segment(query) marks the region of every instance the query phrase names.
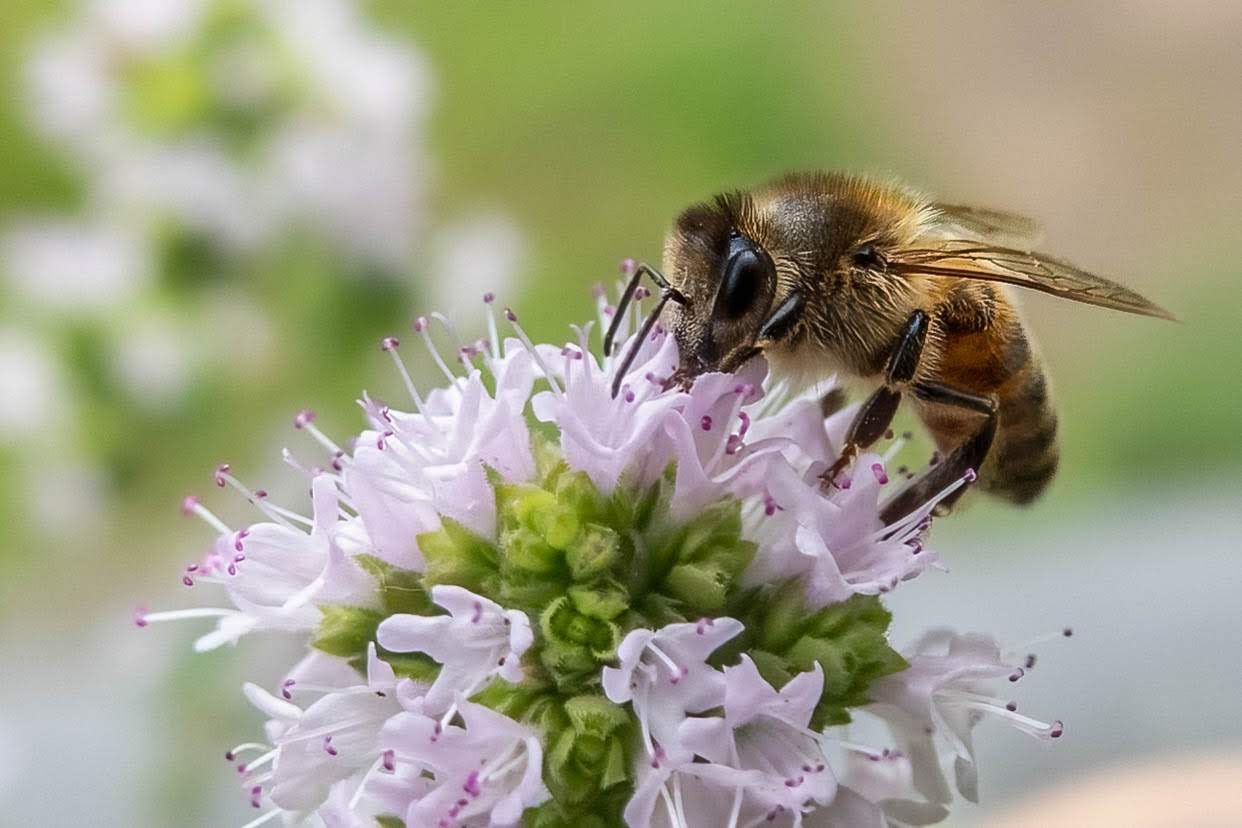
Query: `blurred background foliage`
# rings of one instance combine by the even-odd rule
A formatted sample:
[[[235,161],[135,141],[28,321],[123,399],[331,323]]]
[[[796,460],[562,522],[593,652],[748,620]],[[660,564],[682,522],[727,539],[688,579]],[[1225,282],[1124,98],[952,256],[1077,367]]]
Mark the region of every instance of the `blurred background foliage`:
[[[1028,212],[1046,225],[1046,249],[1134,285],[1183,319],[1173,326],[1033,297],[1025,306],[1057,387],[1065,444],[1062,474],[1048,499],[1026,512],[980,502],[952,522],[946,535],[966,552],[991,530],[1085,522],[1105,503],[1155,504],[1168,489],[1219,496],[1242,470],[1238,380],[1242,341],[1237,332],[1241,108],[1237,97],[1239,14],[1233,4],[1088,4],[1074,10],[966,3],[942,7],[860,3],[437,3],[372,0],[361,5],[355,49],[390,48],[410,58],[418,83],[394,106],[413,110],[395,129],[412,166],[391,176],[416,201],[400,255],[371,256],[348,250],[357,226],[335,235],[308,221],[291,221],[258,243],[237,244],[170,217],[164,203],[143,214],[140,230],[153,275],[143,291],[108,314],[77,314],[26,299],[12,274],[0,273],[0,331],[36,345],[66,389],[28,432],[0,436],[0,594],[6,635],[29,629],[31,608],[52,631],[111,624],[136,594],[170,597],[177,561],[193,556],[201,539],[177,521],[176,504],[185,491],[209,489],[211,468],[225,458],[256,484],[271,483],[294,411],[314,405],[330,433],[346,434],[360,422],[353,401],[362,388],[388,392],[397,386],[375,344],[429,307],[457,310],[468,326],[478,293],[494,288],[538,337],[559,337],[589,312],[588,286],[614,277],[621,257],[658,258],[665,225],[688,203],[792,169],[839,168],[894,175],[945,197]],[[117,218],[96,182],[98,159],[81,144],[51,136],[35,115],[48,106],[30,69],[41,42],[90,18],[80,5],[58,0],[5,0],[0,18],[0,233],[34,219]],[[268,96],[264,112],[212,111],[193,82],[197,52],[125,77],[142,100],[125,116],[183,129],[200,119],[222,134],[270,130],[315,91],[310,72]],[[118,342],[154,314],[174,336],[137,344],[140,351],[181,348],[201,355],[160,369],[185,375],[177,393],[151,399],[117,379]],[[177,728],[177,710],[217,694],[218,726],[245,734],[222,660],[178,656],[166,666],[176,686],[152,685],[183,700],[155,718]],[[214,789],[166,767],[161,773],[165,815],[210,799]],[[174,757],[184,771],[212,729],[200,721]],[[268,22],[277,33],[303,10],[288,2]],[[23,344],[0,369],[22,374]],[[39,475],[49,459],[69,471],[48,481]],[[124,0],[141,17],[160,4]],[[331,165],[316,172],[329,180],[352,174]],[[226,17],[250,3],[220,0]]]

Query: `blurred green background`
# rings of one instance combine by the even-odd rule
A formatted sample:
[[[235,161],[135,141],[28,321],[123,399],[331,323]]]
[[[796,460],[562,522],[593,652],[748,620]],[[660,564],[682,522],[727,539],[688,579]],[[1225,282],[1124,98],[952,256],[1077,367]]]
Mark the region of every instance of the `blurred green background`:
[[[51,825],[86,803],[108,824],[176,824],[175,814],[201,813],[236,823],[244,810],[216,754],[254,725],[236,690],[247,666],[266,670],[271,643],[246,641],[241,667],[233,653],[189,656],[190,629],[134,637],[124,623],[133,602],[175,605],[177,569],[207,537],[176,515],[182,493],[210,490],[210,469],[227,458],[245,479],[274,487],[292,413],[311,404],[331,435],[357,427],[356,395],[397,386],[374,343],[431,306],[470,307],[484,287],[494,287],[537,337],[558,337],[589,312],[589,284],[612,277],[621,257],[658,258],[665,224],[687,203],[791,169],[839,168],[897,176],[946,198],[1027,212],[1046,226],[1045,249],[1133,285],[1182,319],[1172,325],[1034,297],[1024,305],[1055,382],[1064,431],[1063,472],[1048,498],[1030,510],[1012,511],[981,501],[946,525],[938,543],[966,585],[964,623],[1008,618],[1006,601],[1027,600],[1017,639],[1063,622],[1040,611],[1070,578],[1102,619],[1137,616],[1184,646],[1185,669],[1241,677],[1236,656],[1214,664],[1205,637],[1211,614],[1183,618],[1187,603],[1231,600],[1194,589],[1236,578],[1237,476],[1242,469],[1238,333],[1242,107],[1237,91],[1242,14],[1236,4],[1091,4],[1043,9],[1019,4],[906,4],[424,3],[378,0],[361,5],[359,27],[418,58],[425,81],[402,139],[414,146],[419,223],[401,257],[375,262],[352,254],[301,221],[241,250],[159,215],[141,220],[153,275],[140,294],[104,315],[49,309],[0,277],[0,330],[33,345],[56,372],[63,397],[27,431],[0,436],[0,616],[6,662],[26,665],[7,688],[0,723],[17,737],[0,750],[0,796],[19,801],[50,741],[71,735],[118,761],[74,764],[82,802],[51,805]],[[92,18],[76,3],[7,0],[0,13],[0,231],[40,217],[113,216],[92,179],[97,157],[39,127],[40,89],[29,69],[40,42]],[[212,317],[220,297],[238,297],[262,321],[264,356],[226,350],[193,360],[179,394],[153,402],[117,383],[113,363],[127,331],[155,313],[182,343],[243,336]],[[1240,743],[1238,725],[1198,733],[1158,698],[1130,714],[1171,719],[1171,750]],[[172,110],[225,131],[237,128],[237,109],[194,108],[155,64],[156,120]],[[1103,763],[1128,743],[1133,724],[1091,714],[1099,729],[1060,771]],[[450,265],[482,258],[496,280],[462,297]],[[88,687],[94,703],[117,706],[69,728],[62,708]],[[1157,544],[1180,589],[1126,562]],[[1051,689],[1065,719],[1084,718],[1068,672]],[[997,775],[998,802],[1023,789],[1020,765]],[[243,125],[262,136],[284,110],[265,111]],[[1103,653],[1100,640],[1083,657],[1121,663],[1141,653]],[[313,98],[312,81],[295,76],[293,98]],[[71,471],[48,481],[38,471],[51,461]],[[977,560],[997,581],[969,581]],[[1026,595],[1021,586],[1044,578],[1048,592]],[[5,364],[20,374],[23,349]]]

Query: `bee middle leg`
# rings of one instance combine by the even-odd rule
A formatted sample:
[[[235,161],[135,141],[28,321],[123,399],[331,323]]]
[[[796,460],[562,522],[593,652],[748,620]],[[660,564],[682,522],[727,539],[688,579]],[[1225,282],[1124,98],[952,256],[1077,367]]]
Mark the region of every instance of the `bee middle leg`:
[[[880,515],[883,522],[888,526],[904,517],[959,480],[973,481],[972,474],[977,474],[988,454],[997,430],[997,404],[992,398],[978,395],[932,381],[920,381],[913,384],[912,389],[916,396],[923,401],[950,405],[976,412],[984,416],[984,420],[977,430],[945,458],[885,504]],[[966,489],[968,485],[961,485],[937,504],[934,514],[939,515],[947,514]]]
[[[908,319],[887,361],[883,384],[864,401],[849,428],[841,454],[834,464],[819,476],[824,486],[833,485],[840,474],[857,456],[861,451],[876,442],[889,428],[900,404],[903,388],[909,384],[916,375],[930,326],[930,316],[925,312],[917,309]]]

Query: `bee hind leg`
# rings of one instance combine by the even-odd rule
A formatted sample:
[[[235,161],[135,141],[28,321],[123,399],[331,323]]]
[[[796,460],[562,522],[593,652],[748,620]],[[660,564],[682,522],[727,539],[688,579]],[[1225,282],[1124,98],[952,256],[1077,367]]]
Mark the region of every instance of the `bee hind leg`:
[[[997,429],[997,405],[994,399],[964,391],[934,381],[921,381],[913,384],[912,390],[918,398],[926,402],[945,404],[967,409],[984,415],[984,420],[978,429],[942,461],[931,468],[885,504],[881,511],[881,518],[887,526],[906,516],[960,480],[965,480],[967,484],[973,481],[989,452]],[[941,500],[933,510],[936,515],[947,514],[969,486],[960,485]]]
[[[866,399],[849,427],[841,454],[835,462],[819,476],[823,486],[834,485],[841,472],[851,464],[860,452],[880,439],[889,428],[900,404],[903,388],[913,380],[918,368],[930,325],[930,317],[925,311],[917,310],[908,318],[888,359],[883,384]]]

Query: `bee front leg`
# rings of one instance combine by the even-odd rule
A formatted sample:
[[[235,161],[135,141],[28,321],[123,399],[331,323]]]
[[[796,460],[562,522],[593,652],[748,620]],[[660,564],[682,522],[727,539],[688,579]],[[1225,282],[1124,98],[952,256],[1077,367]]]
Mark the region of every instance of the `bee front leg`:
[[[915,378],[930,326],[930,317],[926,312],[919,310],[911,314],[904,326],[886,365],[884,384],[867,398],[850,425],[840,457],[820,477],[822,485],[834,485],[837,478],[853,461],[861,451],[876,442],[889,429],[902,398],[902,389]]]
[[[967,483],[971,482],[987,457],[997,429],[997,404],[993,399],[964,391],[933,381],[920,381],[913,384],[912,389],[917,397],[926,402],[945,404],[967,409],[984,415],[984,420],[978,429],[942,461],[909,485],[885,505],[881,511],[881,518],[887,526],[904,517],[956,482],[965,478]],[[966,490],[968,485],[961,485],[938,503],[934,513],[938,515],[947,514]]]

